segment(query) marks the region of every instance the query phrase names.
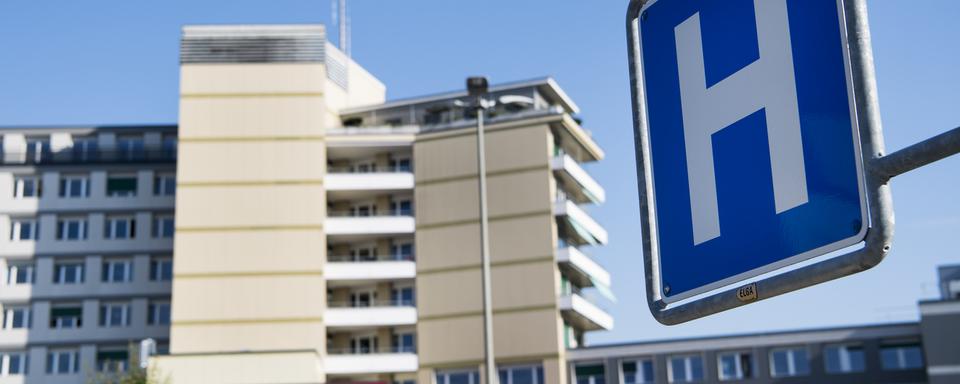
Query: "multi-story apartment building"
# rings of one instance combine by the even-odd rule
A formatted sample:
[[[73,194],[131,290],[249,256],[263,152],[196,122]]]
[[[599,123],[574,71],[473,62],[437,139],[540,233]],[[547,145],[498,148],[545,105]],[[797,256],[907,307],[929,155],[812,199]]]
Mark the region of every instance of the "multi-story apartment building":
[[[707,383],[730,382],[759,384],[772,383],[917,383],[947,384],[960,382],[960,333],[956,330],[960,322],[960,265],[941,267],[939,271],[941,298],[919,303],[920,322],[738,335],[715,337],[595,346],[574,350],[569,353],[571,384]]]
[[[80,383],[95,371],[130,364],[127,344],[153,337],[162,355],[151,360],[153,371],[175,383],[479,383],[483,358],[475,114],[464,91],[386,102],[384,85],[326,41],[323,26],[198,26],[183,29],[179,126],[74,129],[3,128],[3,167],[0,179],[0,220],[3,271],[0,304],[5,315],[0,337],[0,383],[47,382]],[[554,81],[548,78],[492,87],[487,97],[499,103],[486,116],[495,353],[503,384],[567,382],[567,349],[582,345],[585,332],[612,328],[613,318],[581,293],[594,286],[605,292],[611,276],[586,253],[589,247],[607,242],[606,231],[587,213],[586,206],[604,202],[604,190],[580,165],[603,158],[603,152],[574,117],[579,109]]]
[[[127,368],[129,345],[151,337],[165,349],[169,333],[174,223],[174,203],[177,141],[175,125],[147,127],[94,127],[3,129],[0,166],[0,326],[0,383],[41,382],[25,380],[29,377],[44,377],[43,383],[83,383],[91,370],[110,371]]]

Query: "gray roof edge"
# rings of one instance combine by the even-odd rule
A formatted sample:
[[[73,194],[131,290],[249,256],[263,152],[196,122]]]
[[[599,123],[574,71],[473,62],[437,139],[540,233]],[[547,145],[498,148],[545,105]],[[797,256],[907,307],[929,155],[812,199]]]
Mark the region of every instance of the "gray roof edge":
[[[489,92],[496,92],[529,87],[542,87],[546,89],[557,99],[562,103],[565,109],[573,113],[579,113],[579,108],[562,89],[553,77],[547,76],[498,84],[496,84],[490,87]],[[454,99],[468,96],[466,90],[454,91],[391,100],[384,103],[364,106],[346,108],[340,111],[340,115],[346,115],[369,112],[372,111],[438,101],[446,99]]]

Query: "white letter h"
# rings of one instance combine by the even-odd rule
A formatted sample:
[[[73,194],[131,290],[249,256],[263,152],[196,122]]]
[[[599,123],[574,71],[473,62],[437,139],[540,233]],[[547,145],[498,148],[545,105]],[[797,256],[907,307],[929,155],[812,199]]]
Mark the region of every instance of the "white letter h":
[[[720,226],[712,140],[712,135],[761,109],[765,110],[775,205],[778,214],[808,202],[804,160],[786,0],[754,0],[759,48],[759,59],[707,90],[699,12],[675,27],[679,76],[694,243],[698,245],[720,236]]]

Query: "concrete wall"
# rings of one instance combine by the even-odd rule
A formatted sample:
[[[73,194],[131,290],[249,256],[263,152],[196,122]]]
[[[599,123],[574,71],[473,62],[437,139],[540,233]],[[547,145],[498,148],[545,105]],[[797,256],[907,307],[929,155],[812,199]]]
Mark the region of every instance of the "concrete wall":
[[[544,364],[548,382],[565,382],[561,326],[557,305],[559,277],[555,256],[556,233],[551,205],[550,134],[546,124],[488,129],[486,136],[491,246],[495,352],[498,364],[517,363]],[[483,357],[482,310],[475,130],[466,129],[421,135],[415,144],[417,232],[418,349],[421,367],[420,380],[428,383],[435,369],[480,367]],[[454,343],[451,335],[457,335]]]
[[[328,110],[324,95],[327,83],[323,64],[182,65],[180,139],[175,258],[175,269],[171,341],[172,357],[159,360],[158,371],[171,372],[177,383],[204,382],[295,382],[324,380],[318,357],[326,352],[326,334],[323,318],[327,288],[322,274],[327,252],[323,225],[326,214],[325,192],[322,183],[326,163],[325,132]],[[230,371],[247,372],[246,364],[274,374],[226,375]],[[310,352],[287,359],[271,353],[293,350]],[[247,353],[264,353],[261,359]]]

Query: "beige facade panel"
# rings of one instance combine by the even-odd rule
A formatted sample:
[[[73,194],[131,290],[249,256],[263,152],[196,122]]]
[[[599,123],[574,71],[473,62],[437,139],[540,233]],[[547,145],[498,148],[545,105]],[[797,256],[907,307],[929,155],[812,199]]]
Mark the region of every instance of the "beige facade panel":
[[[214,186],[179,188],[177,192],[177,210],[176,223],[178,232],[188,230],[249,228],[302,229],[303,227],[318,228],[323,224],[326,214],[325,191],[322,185],[295,185]]]
[[[326,299],[325,281],[319,271],[298,271],[289,273],[255,276],[174,276],[173,291],[176,296],[173,303],[172,320],[174,327],[184,324],[216,322],[276,321],[280,322],[319,319],[323,316]],[[179,295],[180,292],[190,292],[186,295]]]
[[[456,135],[439,139],[423,140],[416,142],[414,147],[416,174],[418,186],[432,181],[476,175],[476,149],[475,130],[462,130]],[[529,127],[493,130],[486,133],[487,163],[488,174],[519,169],[541,167],[546,170],[549,163],[549,153],[550,143],[548,138],[549,130],[548,125],[535,125]],[[542,147],[542,152],[536,149]]]
[[[546,309],[494,314],[494,339],[496,358],[500,360],[521,361],[525,358],[543,356],[557,357],[562,352],[562,334],[560,330],[559,315],[556,309]]]
[[[534,310],[494,314],[494,345],[496,360],[502,364],[525,363],[533,363],[560,358],[562,353],[562,337],[559,326],[559,316],[554,309]],[[429,348],[418,348],[421,367],[440,369],[445,368],[461,368],[479,365],[483,360],[482,337],[482,316],[476,316],[436,319],[421,321],[418,327],[418,345],[429,345]],[[557,371],[550,376],[561,375]]]
[[[439,316],[456,315],[461,315],[465,313],[477,313],[482,310],[480,268],[471,269],[421,275],[417,276],[417,295],[418,315],[421,319]]]
[[[551,213],[537,213],[532,215],[503,219],[495,219],[490,222],[490,236],[491,260],[494,265],[527,261],[553,257],[554,253],[553,217]],[[416,233],[417,239],[417,271],[426,272],[448,269],[479,266],[480,261],[479,238],[479,222],[418,229]]]
[[[494,311],[526,310],[532,308],[552,308],[557,311],[558,284],[556,266],[552,260],[546,259],[538,261],[520,264],[497,265],[492,268],[492,278],[493,307]],[[467,269],[436,273],[422,274],[417,278],[418,306],[418,314],[420,318],[435,318],[479,313],[482,309],[480,286],[480,268]]]
[[[285,63],[251,64],[190,64],[181,66],[181,95],[234,94],[240,93],[251,94],[301,93],[322,93],[327,82],[325,63]]]
[[[489,214],[491,218],[538,212],[547,212],[551,209],[550,186],[550,175],[548,170],[544,168],[489,176],[487,180]],[[418,186],[415,192],[417,201],[430,203],[417,205],[417,222],[419,227],[427,227],[470,220],[478,220],[478,190],[476,178],[464,179]]]
[[[308,349],[322,351],[326,350],[326,338],[325,327],[321,321],[302,321],[304,322],[242,323],[181,326],[175,325],[171,328],[171,354],[190,353],[223,353],[249,351],[284,351]]]
[[[319,356],[315,351],[306,351],[302,352],[252,353],[213,355],[196,355],[158,356],[151,360],[151,372],[158,376],[159,382],[174,384],[254,384],[277,383],[319,383],[325,381]]]
[[[326,166],[326,145],[321,141],[245,141],[241,142],[185,142],[178,147],[178,155],[188,160],[190,165],[179,169],[177,182],[181,184],[240,183],[269,183],[273,182],[296,183],[315,183],[322,182]]]
[[[204,140],[267,138],[312,139],[322,138],[327,112],[322,94],[304,94],[300,95],[257,96],[218,96],[183,98],[180,104],[180,114],[181,118],[179,135],[181,142]],[[181,157],[180,162],[187,163]]]
[[[558,287],[558,276],[555,261],[548,259],[540,262],[497,266],[492,269],[492,279],[491,288],[493,296],[493,305],[494,311],[503,311],[536,307],[552,308],[555,313],[557,309]]]
[[[482,316],[475,316],[428,320],[421,320],[417,326],[419,364],[422,366],[431,367],[469,362],[479,363],[483,358],[483,335]]]
[[[175,275],[220,273],[229,274],[289,272],[287,271],[318,271],[323,269],[326,250],[326,235],[318,229],[268,230],[207,232],[203,231],[196,232],[182,231],[177,234],[175,245],[176,262],[174,266]]]

